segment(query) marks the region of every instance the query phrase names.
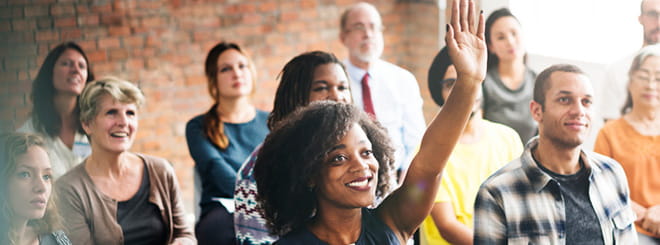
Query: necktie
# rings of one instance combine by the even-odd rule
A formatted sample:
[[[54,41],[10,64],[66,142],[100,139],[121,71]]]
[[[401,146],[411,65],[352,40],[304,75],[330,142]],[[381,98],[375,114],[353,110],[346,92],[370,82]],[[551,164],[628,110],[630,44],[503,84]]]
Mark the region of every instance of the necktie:
[[[368,73],[365,73],[365,74],[362,79],[361,83],[362,87],[362,96],[364,108],[365,112],[375,119],[376,117],[374,108],[371,96],[371,93],[369,83],[369,77],[370,77]]]

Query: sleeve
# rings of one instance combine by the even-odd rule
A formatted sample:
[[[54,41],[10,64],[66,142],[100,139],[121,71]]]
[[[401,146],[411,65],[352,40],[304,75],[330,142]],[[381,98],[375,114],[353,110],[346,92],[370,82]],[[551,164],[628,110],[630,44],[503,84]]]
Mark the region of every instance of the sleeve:
[[[595,143],[594,148],[594,152],[610,157],[612,157],[612,152],[608,137],[604,126],[598,133]]]
[[[477,195],[475,203],[474,220],[474,244],[506,244],[506,223],[503,208],[497,201],[494,194],[487,188],[482,185]]]
[[[423,101],[421,97],[417,81],[413,75],[409,72],[405,71],[408,76],[408,82],[407,84],[409,91],[406,97],[410,100],[405,103],[402,118],[402,135],[403,139],[402,140],[405,150],[405,156],[402,163],[402,168],[407,169],[415,155],[422,138],[426,129],[426,124],[422,109],[423,105]]]
[[[171,219],[173,223],[171,224],[173,228],[173,241],[179,241],[183,244],[196,244],[196,240],[193,234],[193,230],[191,226],[186,222],[185,216],[185,212],[177,179],[174,173],[174,171],[170,165],[166,165],[166,170],[169,190],[170,194],[170,198],[172,213]]]
[[[62,222],[68,237],[73,244],[93,244],[92,236],[91,232],[82,202],[82,199],[79,192],[78,194],[75,189],[65,183],[60,182],[56,182],[56,192],[58,196],[57,201],[57,205],[61,216],[65,222]]]
[[[198,117],[189,121],[186,126],[186,138],[189,151],[195,163],[195,169],[199,175],[202,181],[203,192],[211,191],[213,195],[218,195],[221,197],[233,197],[234,187],[236,180],[236,172],[229,163],[224,160],[219,149],[211,142],[205,134],[203,128],[202,117]]]

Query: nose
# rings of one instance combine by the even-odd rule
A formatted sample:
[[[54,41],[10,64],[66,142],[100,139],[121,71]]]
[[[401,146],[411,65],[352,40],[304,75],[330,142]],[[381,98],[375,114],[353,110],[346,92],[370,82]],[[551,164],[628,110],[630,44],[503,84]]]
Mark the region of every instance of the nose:
[[[77,74],[81,73],[81,69],[79,65],[80,64],[74,63],[76,62],[71,62],[71,70],[70,68],[71,73],[76,74]]]
[[[48,184],[46,179],[45,181],[42,177],[43,176],[36,176],[33,181],[33,192],[38,193],[42,193],[46,191],[46,188],[49,183]]]
[[[120,113],[118,117],[117,116],[117,121],[116,121],[118,125],[122,126],[127,124],[128,118],[128,116],[124,113]]]
[[[580,102],[579,100],[575,102],[571,108],[571,114],[577,117],[581,117],[586,115],[589,109],[587,106],[583,105],[581,101]]]
[[[353,158],[356,160],[352,161],[352,170],[356,172],[362,171],[370,169],[370,166],[371,162],[369,162],[374,160],[370,158],[364,158],[358,154],[359,155]]]

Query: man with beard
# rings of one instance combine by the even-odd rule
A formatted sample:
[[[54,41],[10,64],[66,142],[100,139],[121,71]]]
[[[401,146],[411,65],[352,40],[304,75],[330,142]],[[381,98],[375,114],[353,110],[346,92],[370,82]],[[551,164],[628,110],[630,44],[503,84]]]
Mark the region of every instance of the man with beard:
[[[607,68],[604,82],[600,87],[600,96],[607,99],[602,101],[599,107],[601,116],[606,120],[618,119],[621,115],[621,111],[624,105],[626,98],[628,79],[628,72],[633,59],[637,52],[635,52],[614,63]],[[641,0],[641,12],[638,20],[643,28],[643,47],[655,44],[660,42],[660,0]]]
[[[538,123],[539,135],[528,142],[521,157],[509,163],[486,180],[480,188],[475,204],[474,244],[638,244],[637,237],[633,224],[635,216],[631,206],[626,177],[620,164],[610,158],[582,149],[582,144],[589,133],[593,111],[592,105],[593,89],[588,78],[578,67],[571,65],[554,65],[540,73],[535,83],[533,100],[530,104],[531,115]]]
[[[418,84],[413,74],[402,68],[380,59],[384,47],[383,38],[383,27],[380,14],[374,6],[368,3],[362,2],[350,7],[342,13],[340,21],[340,40],[348,50],[349,56],[345,63],[347,71],[350,77],[352,94],[355,105],[363,109],[385,127],[396,149],[395,158],[399,174],[405,171],[411,160],[425,130],[425,123],[422,111],[422,99],[420,95]]]

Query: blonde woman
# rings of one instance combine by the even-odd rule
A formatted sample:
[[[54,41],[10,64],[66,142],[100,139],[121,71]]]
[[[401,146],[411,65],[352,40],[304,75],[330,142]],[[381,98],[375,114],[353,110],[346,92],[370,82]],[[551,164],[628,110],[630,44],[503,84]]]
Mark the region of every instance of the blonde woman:
[[[42,139],[34,134],[16,133],[0,135],[0,168],[2,187],[0,194],[3,198],[0,199],[0,244],[46,244],[67,245],[71,243],[62,231],[57,231],[59,221],[54,204],[52,192],[52,168]]]
[[[139,108],[145,100],[141,91],[132,83],[115,78],[105,78],[89,83],[83,92],[80,101],[80,119],[83,127],[90,140],[92,151],[88,158],[59,179],[56,184],[57,189],[61,196],[59,205],[66,220],[65,226],[71,239],[74,244],[171,244],[195,244],[192,228],[184,222],[184,210],[176,177],[170,164],[164,159],[137,153],[129,152],[138,130]]]

